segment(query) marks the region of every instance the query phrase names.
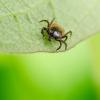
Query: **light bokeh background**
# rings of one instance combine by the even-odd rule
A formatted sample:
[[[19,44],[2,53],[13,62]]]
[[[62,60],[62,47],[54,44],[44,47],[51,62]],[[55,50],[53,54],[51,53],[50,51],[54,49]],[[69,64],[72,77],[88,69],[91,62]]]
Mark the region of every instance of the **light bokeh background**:
[[[100,100],[100,34],[98,34],[83,42],[82,42],[72,49],[66,52],[62,53],[52,54],[54,53],[43,53],[23,54],[0,54],[0,100]]]

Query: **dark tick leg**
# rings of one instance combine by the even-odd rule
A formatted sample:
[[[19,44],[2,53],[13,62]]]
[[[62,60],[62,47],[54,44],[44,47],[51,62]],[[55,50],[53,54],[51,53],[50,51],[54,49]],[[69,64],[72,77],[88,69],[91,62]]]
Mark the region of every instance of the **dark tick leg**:
[[[69,34],[70,34],[70,38],[72,35],[72,31],[67,32],[64,36],[65,36]]]
[[[54,17],[50,23],[51,26],[53,22],[54,22],[55,18]]]
[[[69,38],[68,37],[67,35],[70,34],[70,38],[72,35],[72,31],[67,32],[64,36],[60,37],[62,38],[65,38],[64,42],[65,41]]]
[[[41,33],[43,36],[44,38],[44,33],[49,31],[46,29],[48,28],[44,27],[41,29]]]
[[[65,35],[61,37],[66,39],[63,41],[65,42],[68,38],[69,37]]]
[[[56,51],[60,49],[62,45],[61,41],[60,40],[56,40],[59,41],[60,45],[56,50]]]
[[[42,20],[39,22],[46,22],[47,23],[47,27],[49,27],[49,21],[47,20]]]
[[[67,43],[65,41],[61,40],[61,42],[65,44],[65,50],[67,50]]]

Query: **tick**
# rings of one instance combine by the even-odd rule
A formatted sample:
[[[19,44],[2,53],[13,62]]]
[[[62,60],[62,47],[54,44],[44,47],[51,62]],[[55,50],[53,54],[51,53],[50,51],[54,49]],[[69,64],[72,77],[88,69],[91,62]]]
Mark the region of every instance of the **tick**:
[[[68,35],[72,36],[70,35],[72,35],[72,31],[68,31],[66,34],[64,28],[62,28],[56,21],[55,23],[55,18],[52,18],[54,19],[50,22],[47,20],[42,20],[39,22],[46,22],[47,23],[47,27],[43,27],[41,30],[41,34],[42,34],[44,38],[46,32],[48,35],[48,40],[51,41],[51,39],[54,39],[60,43],[59,47],[55,50],[59,50],[62,46],[62,42],[65,46],[65,51],[67,49],[67,45],[66,40],[68,39]]]

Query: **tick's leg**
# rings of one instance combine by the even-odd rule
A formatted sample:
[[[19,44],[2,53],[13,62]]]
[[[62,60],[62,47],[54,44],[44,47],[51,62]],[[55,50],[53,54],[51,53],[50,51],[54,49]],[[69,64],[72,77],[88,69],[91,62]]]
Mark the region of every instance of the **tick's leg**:
[[[71,38],[72,34],[72,31],[68,31],[64,36],[68,35],[69,33]]]
[[[61,40],[61,42],[65,44],[65,50],[67,50],[67,43],[65,41]]]
[[[65,35],[60,38],[65,38],[64,43],[68,38],[69,37]]]
[[[56,50],[59,50],[61,48],[62,44],[60,40],[56,40],[59,41],[60,45]]]
[[[70,34],[70,38],[72,34],[72,31],[70,31],[68,32],[63,36],[60,38],[65,38],[64,42],[65,41],[66,41],[68,37],[67,35]]]
[[[53,22],[54,22],[55,18],[54,17],[50,23],[51,26]]]
[[[49,31],[48,30],[46,27],[44,27],[41,29],[41,33],[43,36],[44,38],[44,33]]]
[[[49,27],[49,21],[47,20],[42,20],[39,22],[46,22],[47,23],[47,27]]]

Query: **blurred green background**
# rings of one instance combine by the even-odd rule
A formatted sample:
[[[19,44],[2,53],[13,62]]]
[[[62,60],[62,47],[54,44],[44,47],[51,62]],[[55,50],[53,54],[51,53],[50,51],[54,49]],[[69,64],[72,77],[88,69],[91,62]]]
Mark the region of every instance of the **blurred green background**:
[[[54,53],[43,53],[23,54],[1,54],[0,57],[0,100],[100,100],[100,34],[98,34],[94,36],[87,40],[82,42],[72,49],[66,52],[62,53],[52,54]]]

